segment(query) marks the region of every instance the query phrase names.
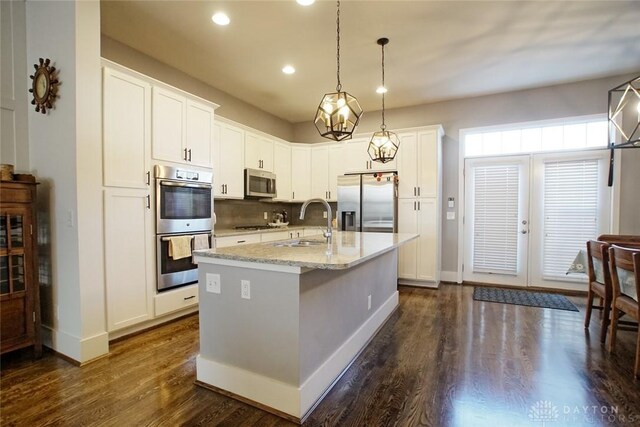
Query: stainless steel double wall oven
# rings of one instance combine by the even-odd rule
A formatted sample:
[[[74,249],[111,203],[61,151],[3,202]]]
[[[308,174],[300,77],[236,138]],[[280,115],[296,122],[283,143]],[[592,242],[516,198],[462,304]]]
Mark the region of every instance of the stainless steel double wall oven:
[[[212,187],[212,173],[165,166],[156,165],[154,169],[156,198],[157,278],[157,290],[162,291],[197,282],[197,266],[193,264],[191,257],[176,260],[169,256],[169,244],[171,237],[188,235],[190,236],[207,235],[210,246],[213,226],[212,217],[213,208]]]

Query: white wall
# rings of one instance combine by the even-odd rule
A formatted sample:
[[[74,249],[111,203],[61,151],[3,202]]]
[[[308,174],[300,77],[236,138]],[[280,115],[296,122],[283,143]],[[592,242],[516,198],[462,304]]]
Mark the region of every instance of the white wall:
[[[101,150],[99,39],[99,3],[95,1],[82,2],[64,1],[26,1],[27,59],[34,63],[39,57],[50,58],[59,72],[59,95],[54,108],[44,115],[29,109],[29,146],[32,172],[41,183],[38,189],[39,241],[43,319],[46,326],[45,344],[74,359],[83,362],[108,352],[108,338],[106,333],[102,247]]]
[[[0,1],[0,31],[1,35],[0,50],[0,163],[14,164],[16,173],[25,173],[29,171],[29,160],[27,118],[27,106],[29,74],[33,74],[33,68],[27,69],[26,52],[25,7],[24,1],[16,0]]]

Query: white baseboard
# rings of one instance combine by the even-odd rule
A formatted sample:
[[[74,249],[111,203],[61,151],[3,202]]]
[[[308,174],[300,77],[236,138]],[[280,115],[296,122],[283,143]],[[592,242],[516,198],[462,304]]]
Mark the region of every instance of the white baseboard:
[[[344,370],[349,365],[398,305],[398,292],[396,291],[311,375],[300,386],[281,382],[243,369],[221,363],[198,356],[196,361],[197,367],[197,381],[225,390],[242,397],[285,413],[302,420],[307,412],[313,408],[316,402],[327,392]]]
[[[43,341],[44,345],[82,364],[102,356],[109,353],[109,348],[108,333],[104,332],[85,338],[78,337],[63,331],[53,329],[46,325],[42,325]]]
[[[196,305],[180,311],[172,312],[169,314],[147,321],[118,330],[109,332],[109,339],[110,341],[143,331],[168,322],[172,320],[198,312],[198,305]]]
[[[441,271],[440,276],[441,281],[456,283],[458,282],[457,276],[458,276],[457,272],[455,271]]]
[[[398,279],[398,284],[419,287],[427,288],[432,289],[438,289],[439,285],[439,282],[425,281],[409,279]]]

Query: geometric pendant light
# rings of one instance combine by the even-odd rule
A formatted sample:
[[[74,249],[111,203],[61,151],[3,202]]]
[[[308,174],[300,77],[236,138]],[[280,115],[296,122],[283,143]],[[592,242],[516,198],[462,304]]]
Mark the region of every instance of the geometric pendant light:
[[[388,38],[379,38],[376,43],[382,47],[382,85],[378,90],[382,95],[382,123],[380,127],[380,131],[374,132],[368,146],[368,153],[371,159],[376,162],[385,163],[392,161],[395,157],[400,144],[397,134],[386,130],[385,117],[385,92],[387,91],[385,85],[384,60],[384,46],[389,42]]]
[[[337,2],[337,80],[336,92],[325,94],[322,99],[318,107],[315,118],[314,123],[321,136],[336,141],[341,141],[350,139],[358,124],[363,111],[355,97],[343,90],[340,80],[340,1]]]

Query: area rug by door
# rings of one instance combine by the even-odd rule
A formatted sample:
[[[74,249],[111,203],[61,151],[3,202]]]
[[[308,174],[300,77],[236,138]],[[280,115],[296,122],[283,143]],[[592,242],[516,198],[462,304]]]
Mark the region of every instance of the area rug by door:
[[[528,306],[535,307],[556,309],[572,311],[579,311],[574,304],[563,295],[559,294],[537,292],[522,290],[497,288],[483,287],[474,287],[473,300]]]

